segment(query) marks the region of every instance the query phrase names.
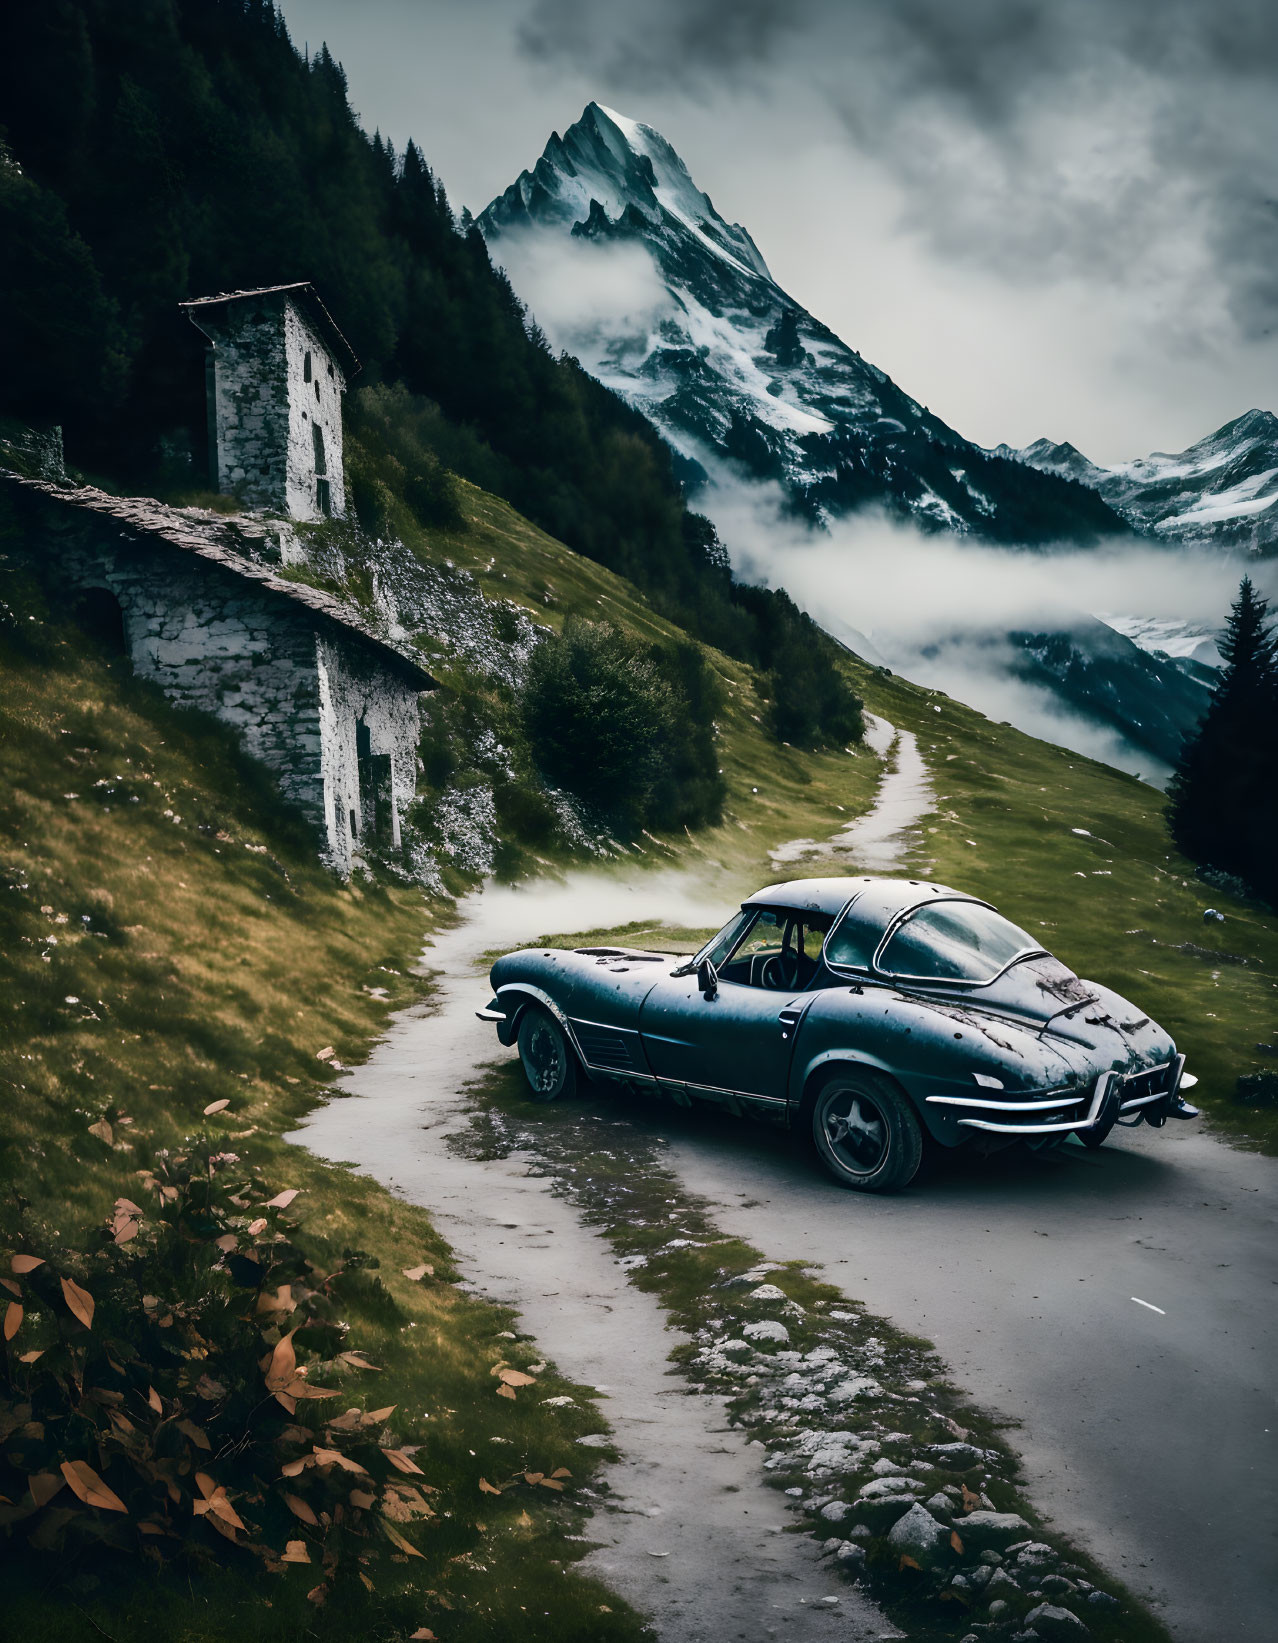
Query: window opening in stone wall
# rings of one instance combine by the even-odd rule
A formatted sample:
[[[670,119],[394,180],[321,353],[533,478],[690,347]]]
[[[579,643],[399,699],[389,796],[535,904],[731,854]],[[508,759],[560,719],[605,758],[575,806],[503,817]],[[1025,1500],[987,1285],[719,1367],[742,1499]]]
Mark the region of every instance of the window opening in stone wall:
[[[128,654],[123,611],[117,596],[106,587],[92,587],[80,591],[73,600],[72,611],[75,620],[91,643],[106,655],[119,658]]]
[[[304,356],[304,381],[309,382],[312,380],[312,357],[311,352],[307,350]]]
[[[314,382],[315,397],[318,402],[321,398],[320,391],[320,386],[318,378]]]
[[[322,426],[317,423],[312,423],[315,470],[317,475],[325,475],[327,471],[326,451]]]
[[[317,483],[317,506],[321,514],[325,517],[332,517],[332,504],[330,482],[325,478],[318,478]]]

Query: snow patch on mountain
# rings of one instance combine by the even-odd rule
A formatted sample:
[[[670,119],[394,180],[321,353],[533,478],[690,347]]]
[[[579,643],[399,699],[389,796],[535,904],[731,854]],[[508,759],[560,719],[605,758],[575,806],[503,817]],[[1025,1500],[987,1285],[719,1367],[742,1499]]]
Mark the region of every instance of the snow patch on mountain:
[[[1071,444],[1040,440],[1018,452],[1001,445],[995,452],[1035,469],[1068,477],[1091,487],[1132,524],[1167,540],[1205,542],[1266,555],[1278,553],[1278,417],[1267,411],[1251,410],[1180,453],[1156,453],[1112,466],[1095,465]]]

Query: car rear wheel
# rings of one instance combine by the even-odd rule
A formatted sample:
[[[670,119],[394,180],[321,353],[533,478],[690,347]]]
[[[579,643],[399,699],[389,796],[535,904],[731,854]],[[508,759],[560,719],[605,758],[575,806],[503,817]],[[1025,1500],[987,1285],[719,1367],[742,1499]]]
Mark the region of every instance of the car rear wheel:
[[[920,1123],[906,1096],[887,1078],[873,1073],[847,1069],[830,1074],[817,1092],[811,1115],[813,1142],[826,1168],[840,1184],[854,1190],[878,1193],[901,1189],[913,1179],[922,1161],[923,1141]]]
[[[531,1096],[535,1101],[546,1102],[573,1095],[576,1086],[577,1068],[573,1053],[561,1026],[546,1010],[537,1005],[529,1005],[521,1015],[517,1036],[518,1051]]]

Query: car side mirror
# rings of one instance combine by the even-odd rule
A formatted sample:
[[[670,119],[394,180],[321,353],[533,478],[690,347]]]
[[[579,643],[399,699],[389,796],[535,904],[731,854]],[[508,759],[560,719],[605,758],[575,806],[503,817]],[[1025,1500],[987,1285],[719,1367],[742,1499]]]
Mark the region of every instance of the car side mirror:
[[[716,997],[718,989],[718,977],[715,967],[709,958],[702,960],[697,969],[697,978],[698,986],[702,994],[708,999]]]

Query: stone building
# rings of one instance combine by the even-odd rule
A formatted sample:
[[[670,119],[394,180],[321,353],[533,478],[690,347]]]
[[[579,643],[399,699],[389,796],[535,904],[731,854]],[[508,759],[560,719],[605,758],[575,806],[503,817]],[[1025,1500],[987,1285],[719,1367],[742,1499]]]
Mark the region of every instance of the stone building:
[[[238,731],[246,749],[275,771],[281,790],[323,831],[325,858],[345,877],[366,845],[395,849],[418,776],[419,696],[435,684],[411,650],[383,631],[359,608],[283,573],[277,532],[267,519],[171,508],[149,499],[120,499],[98,490],[0,468],[0,488],[33,558],[102,641],[128,654],[137,673],[159,685],[173,702],[209,712]]]
[[[346,504],[343,474],[342,397],[350,378],[359,371],[359,362],[311,284],[302,282],[193,299],[180,305],[210,343],[206,360],[210,478],[212,489],[239,497],[244,503],[304,521],[344,515]]]

